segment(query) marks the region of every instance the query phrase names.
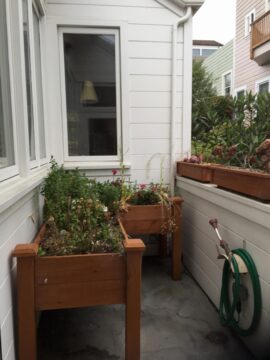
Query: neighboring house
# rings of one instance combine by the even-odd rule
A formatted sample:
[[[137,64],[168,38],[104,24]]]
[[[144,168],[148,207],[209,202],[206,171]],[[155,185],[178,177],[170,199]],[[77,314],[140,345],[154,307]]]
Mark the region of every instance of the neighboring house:
[[[232,40],[226,44],[210,56],[204,60],[203,64],[208,73],[212,75],[214,85],[216,89],[218,95],[233,95],[233,40]]]
[[[32,241],[41,221],[42,200],[39,195],[39,187],[48,170],[48,162],[51,155],[61,164],[68,168],[80,167],[87,175],[106,179],[110,178],[112,169],[120,169],[122,161],[130,178],[139,182],[159,181],[162,162],[165,182],[174,184],[174,163],[176,158],[190,151],[191,123],[192,37],[192,15],[202,4],[204,0],[80,0],[0,0],[0,7],[0,235],[0,314],[2,359],[15,360],[14,325],[14,296],[13,281],[17,265],[10,255],[16,244]]]
[[[236,25],[235,48],[235,63],[234,78],[235,94],[241,94],[246,91],[261,92],[270,91],[270,11],[270,0],[254,0],[244,1],[238,0],[236,4]]]
[[[213,54],[215,52],[221,47],[224,45],[214,40],[193,40],[193,44],[192,51],[193,59],[197,60],[201,60],[205,59],[209,56]]]

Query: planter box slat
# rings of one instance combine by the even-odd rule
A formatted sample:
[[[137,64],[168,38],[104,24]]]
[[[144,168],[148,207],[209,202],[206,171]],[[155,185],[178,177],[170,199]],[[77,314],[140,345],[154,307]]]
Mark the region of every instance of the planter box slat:
[[[44,310],[70,308],[83,307],[111,304],[125,304],[125,280],[109,280],[107,281],[94,281],[79,283],[70,283],[46,285],[39,285],[36,289],[36,305],[38,310]]]
[[[238,169],[220,167],[214,167],[213,182],[220,187],[253,197],[265,201],[270,201],[270,174],[261,173]]]
[[[84,282],[103,280],[116,280],[125,279],[125,263],[123,260],[123,256],[119,254],[111,254],[85,254],[85,256],[67,256],[39,257],[36,262],[36,280],[37,284],[44,284],[45,280],[48,285],[57,284],[61,284],[79,282],[83,283]]]
[[[187,163],[189,162],[178,161],[177,164],[177,175],[190,178],[201,182],[210,183],[212,182],[213,174],[213,172],[211,166],[205,164]]]

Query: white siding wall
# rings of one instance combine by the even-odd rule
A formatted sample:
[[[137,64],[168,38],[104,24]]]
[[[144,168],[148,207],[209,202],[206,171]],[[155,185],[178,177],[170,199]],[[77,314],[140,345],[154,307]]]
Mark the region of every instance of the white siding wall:
[[[47,45],[48,49],[49,113],[51,124],[51,132],[52,152],[61,163],[63,159],[63,145],[61,141],[62,128],[61,99],[59,84],[59,52],[56,25],[64,21],[66,25],[83,23],[89,26],[98,23],[106,26],[106,22],[124,24],[120,31],[125,31],[121,46],[126,62],[126,74],[122,73],[125,89],[122,89],[123,103],[122,119],[124,136],[123,151],[126,159],[131,165],[130,173],[133,180],[145,183],[152,181],[159,181],[161,162],[163,162],[163,170],[166,182],[169,182],[169,174],[171,94],[171,48],[172,26],[179,18],[179,17],[153,0],[102,0],[98,1],[90,0],[81,0],[79,6],[75,0],[47,0]],[[176,142],[175,155],[179,157],[181,150],[181,123],[183,80],[183,28],[180,28],[178,34],[177,59],[177,73],[178,77],[177,90],[177,107]],[[110,170],[108,169],[102,176],[110,176]],[[91,176],[95,176],[95,171],[91,169]]]
[[[40,209],[38,190],[33,190],[6,211],[0,215],[0,274],[0,318],[1,334],[2,352],[3,360],[15,360],[15,343],[14,345],[15,330],[13,326],[14,307],[16,306],[16,296],[13,284],[15,280],[14,277],[16,273],[16,261],[12,257],[12,252],[17,244],[31,242],[39,227]]]
[[[255,18],[257,18],[264,14],[266,7],[266,0],[247,0],[245,1],[237,0],[236,11],[236,26],[235,49],[235,89],[243,86],[247,86],[247,91],[255,92],[255,85],[256,81],[266,77],[270,76],[270,65],[259,66],[255,61],[250,59],[250,35],[245,37],[245,16],[251,11],[255,8]]]
[[[247,250],[252,256],[258,270],[262,293],[262,315],[259,327],[254,335],[242,339],[258,359],[268,359],[270,352],[269,336],[270,326],[270,245],[269,239],[270,231],[269,217],[270,213],[270,205],[261,203],[257,201],[216,188],[215,185],[207,185],[183,178],[177,178],[177,187],[184,200],[183,207],[183,251],[185,264],[203,289],[216,306],[219,307],[219,300],[221,287],[222,271],[224,261],[217,259],[216,245],[218,241],[215,233],[208,222],[212,218],[218,218],[221,236],[229,243],[231,249],[242,248],[245,239]]]

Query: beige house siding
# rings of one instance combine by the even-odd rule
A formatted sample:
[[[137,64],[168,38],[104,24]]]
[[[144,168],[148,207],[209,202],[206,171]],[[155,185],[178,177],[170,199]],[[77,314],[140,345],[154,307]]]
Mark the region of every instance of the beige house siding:
[[[256,91],[255,85],[257,81],[266,77],[270,76],[270,65],[259,66],[255,61],[250,59],[250,35],[245,37],[245,16],[251,11],[255,8],[255,19],[263,15],[266,10],[266,0],[237,0],[236,7],[236,27],[235,50],[235,81],[234,88],[236,89],[240,87],[246,86],[246,90],[254,92]]]

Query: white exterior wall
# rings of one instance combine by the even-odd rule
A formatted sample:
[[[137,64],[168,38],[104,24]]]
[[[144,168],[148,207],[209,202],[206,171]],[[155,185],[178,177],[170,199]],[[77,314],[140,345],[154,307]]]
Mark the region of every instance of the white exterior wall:
[[[210,218],[217,218],[219,222],[219,228],[221,235],[228,243],[231,249],[242,248],[244,240],[246,243],[246,249],[251,255],[256,265],[259,275],[262,293],[262,315],[259,327],[254,335],[242,339],[258,359],[268,359],[270,352],[269,336],[270,330],[270,246],[269,238],[270,232],[269,218],[270,214],[270,205],[259,202],[218,188],[214,185],[204,184],[188,179],[177,177],[177,187],[184,200],[183,207],[183,249],[184,263],[214,304],[218,308],[221,288],[223,261],[217,259],[216,245],[218,240],[213,229],[209,224]]]
[[[59,71],[59,47],[57,33],[57,25],[99,26],[120,27],[121,52],[122,118],[123,144],[124,161],[130,168],[129,172],[132,179],[142,183],[156,182],[160,180],[161,161],[163,161],[164,182],[169,183],[170,165],[171,78],[172,26],[181,18],[154,0],[102,0],[98,1],[88,0],[81,1],[79,6],[75,0],[47,0],[46,29],[47,54],[48,104],[50,137],[52,153],[61,164],[63,160],[63,146],[62,142],[63,124],[61,109],[61,97]],[[182,122],[183,70],[183,43],[184,37],[190,41],[187,45],[191,54],[191,26],[185,34],[181,26],[178,32],[177,57],[177,99],[175,141],[175,157],[179,158],[181,152],[182,138],[190,139],[189,126],[186,127],[187,135],[181,134]],[[97,164],[85,164],[84,169],[89,176],[96,176]],[[191,93],[191,72],[187,71],[185,91]],[[111,169],[118,165],[106,163],[107,170],[102,170],[102,176],[107,177],[111,175]],[[186,108],[191,107],[190,96]],[[186,122],[191,122],[187,117]],[[103,167],[101,162],[99,169]],[[72,165],[76,166],[75,161]]]
[[[15,360],[15,345],[14,341],[15,335],[15,330],[13,326],[14,322],[14,316],[16,304],[16,293],[14,285],[16,281],[16,260],[12,258],[12,252],[17,244],[22,243],[27,243],[32,241],[40,225],[40,210],[41,208],[38,190],[33,190],[28,193],[4,212],[0,214],[0,274],[0,318],[1,332],[2,354],[3,360]]]

